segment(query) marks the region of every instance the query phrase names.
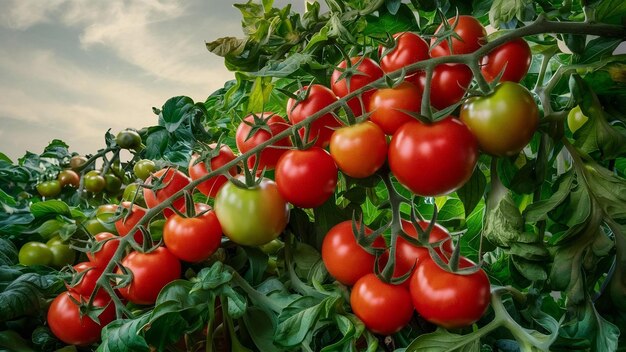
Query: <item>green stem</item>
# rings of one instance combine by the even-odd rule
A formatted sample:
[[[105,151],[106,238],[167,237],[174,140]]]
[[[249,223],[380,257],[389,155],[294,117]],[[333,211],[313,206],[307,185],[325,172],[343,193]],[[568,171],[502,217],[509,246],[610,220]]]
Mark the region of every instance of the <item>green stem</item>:
[[[245,292],[250,299],[257,302],[259,306],[265,306],[269,308],[276,313],[280,314],[284,308],[270,299],[266,296],[260,293],[251,286],[238,272],[231,268],[227,266],[224,267],[233,275],[232,281],[238,286],[245,291]]]

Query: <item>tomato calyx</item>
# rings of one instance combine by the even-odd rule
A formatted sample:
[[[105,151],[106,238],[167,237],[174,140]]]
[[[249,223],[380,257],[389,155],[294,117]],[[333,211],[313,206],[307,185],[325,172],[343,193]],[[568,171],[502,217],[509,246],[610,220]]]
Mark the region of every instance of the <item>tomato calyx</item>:
[[[455,15],[454,20],[451,25],[448,20],[442,12],[438,11],[441,19],[441,23],[442,27],[432,36],[437,39],[432,44],[429,51],[429,55],[431,50],[438,46],[445,41],[447,43],[450,54],[454,54],[453,51],[453,38],[461,41],[463,40],[460,35],[455,31],[459,23],[459,14],[457,8],[457,12]]]
[[[105,305],[101,307],[96,306],[92,304],[91,300],[84,300],[85,297],[79,296],[78,295],[79,299],[75,299],[73,295],[68,294],[68,298],[77,306],[79,311],[79,315],[81,319],[86,316],[93,321],[98,324],[100,324],[99,317],[102,313],[111,303],[110,301]]]

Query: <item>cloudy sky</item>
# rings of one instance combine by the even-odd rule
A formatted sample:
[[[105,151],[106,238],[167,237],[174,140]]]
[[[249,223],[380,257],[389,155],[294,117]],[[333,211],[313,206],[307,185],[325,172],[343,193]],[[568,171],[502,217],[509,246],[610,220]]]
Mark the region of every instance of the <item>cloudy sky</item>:
[[[126,127],[139,128],[155,124],[156,118],[150,107],[159,107],[171,96],[186,95],[196,100],[203,100],[233,75],[224,69],[222,59],[205,50],[204,43],[223,36],[241,36],[240,12],[231,5],[242,0],[4,0],[0,14],[0,119],[0,150],[14,160],[27,150],[38,153],[54,138],[64,139],[70,146],[70,150],[82,153],[93,152],[104,146],[103,135],[110,127],[114,133]],[[282,7],[287,3],[295,3],[295,9],[303,9],[304,0],[276,0],[274,5]]]

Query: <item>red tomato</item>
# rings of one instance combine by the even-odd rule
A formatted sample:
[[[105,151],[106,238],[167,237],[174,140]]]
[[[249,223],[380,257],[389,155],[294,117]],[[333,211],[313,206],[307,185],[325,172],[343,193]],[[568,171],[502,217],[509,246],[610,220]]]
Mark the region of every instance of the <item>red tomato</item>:
[[[462,99],[471,83],[473,76],[471,70],[468,66],[461,64],[442,64],[435,67],[431,81],[430,103],[434,107],[440,110],[457,103]],[[426,83],[425,72],[421,72],[408,80],[417,85],[422,92]]]
[[[392,172],[401,183],[414,193],[423,196],[434,196],[446,194],[454,191],[463,185],[471,176],[478,159],[478,145],[475,137],[465,125],[457,119],[452,117],[448,117],[442,120],[427,125],[418,121],[406,123],[393,136],[389,149],[389,165]]]
[[[318,147],[313,147],[306,150],[291,150],[284,154],[279,161],[276,167],[275,174],[276,183],[279,191],[285,200],[297,207],[306,208],[312,208],[320,206],[333,195],[337,184],[338,174],[338,169],[333,159],[327,151]]]
[[[357,178],[362,178],[370,176],[376,172],[385,162],[387,154],[387,141],[384,132],[373,122],[367,121],[358,124],[341,128],[335,131],[331,138],[330,147],[330,154],[341,171],[346,175]]]
[[[482,269],[470,275],[462,275],[442,270],[432,259],[428,258],[421,261],[410,280],[410,291],[414,307],[423,318],[433,323],[448,329],[460,328],[470,325],[478,320],[484,313],[490,301],[490,285],[488,277]],[[465,268],[475,265],[470,260],[460,257],[459,268]]]
[[[173,168],[165,168],[154,173],[146,180],[146,184],[150,185],[155,181],[153,180],[161,179],[161,188],[157,190],[153,190],[148,188],[143,188],[145,202],[148,208],[152,208],[163,202],[174,194],[182,189],[190,183],[190,179],[182,172]],[[180,197],[171,204],[177,209],[184,212],[185,206],[185,202],[184,197]],[[174,213],[174,211],[168,208],[163,211],[164,216],[168,217]]]
[[[357,242],[352,226],[352,221],[348,220],[340,223],[331,228],[326,235],[323,240],[321,251],[322,255],[322,259],[329,273],[338,281],[346,285],[352,285],[365,275],[372,272],[375,264],[375,256],[364,250]],[[374,247],[381,248],[385,248],[384,238],[380,237],[374,241]],[[366,227],[364,233],[369,234],[373,231]]]
[[[102,268],[106,267],[109,262],[114,255],[119,246],[119,237],[111,233],[107,232],[101,232],[94,237],[100,247],[98,251],[93,252],[87,252],[87,256],[91,263],[93,263],[95,267]]]
[[[203,214],[193,218],[185,218],[175,214],[168,218],[163,229],[163,239],[166,246],[172,254],[184,261],[191,262],[199,262],[208,259],[219,247],[221,243],[222,231],[220,224],[213,210],[208,205],[202,204],[195,204],[197,213],[206,212]]]
[[[431,48],[431,57],[447,56],[453,54],[466,54],[474,52],[484,44],[487,34],[485,29],[477,19],[468,15],[460,15],[454,31],[461,39],[452,38],[452,54],[450,51],[448,41],[446,40]],[[451,25],[455,23],[456,18],[450,18],[447,22]],[[439,33],[443,28],[443,24],[438,27],[436,33]],[[433,37],[431,40],[431,45],[434,44],[437,38]]]
[[[87,302],[88,298],[83,298],[74,292],[63,292],[52,301],[47,314],[48,325],[55,336],[65,343],[71,345],[85,346],[99,341],[102,328],[114,320],[115,320],[115,309],[114,304],[97,297],[94,301],[94,307],[106,307],[98,317],[100,324],[97,323],[87,316],[81,316],[79,306],[73,302],[71,298],[79,302]]]
[[[414,268],[419,262],[425,258],[429,258],[430,254],[427,248],[415,246],[399,236],[396,245],[396,260],[395,264],[394,277],[401,277]],[[435,224],[430,233],[429,239],[429,243],[435,243],[444,240],[449,240],[442,243],[442,248],[448,255],[452,253],[453,249],[449,234],[445,228],[438,224]],[[413,225],[410,221],[402,220],[402,230],[408,235],[414,238],[418,239],[418,233]],[[429,222],[425,221],[419,221],[418,223],[421,228],[425,230],[429,226]],[[410,280],[404,282],[408,288]]]
[[[503,44],[494,49],[482,58],[482,72],[487,81],[491,82],[503,71],[500,81],[505,81],[520,82],[527,73],[531,63],[532,54],[528,44],[523,38],[517,38]]]
[[[371,113],[370,120],[380,126],[384,133],[391,136],[400,126],[407,122],[417,120],[403,111],[418,113],[421,111],[421,100],[422,90],[416,86],[408,82],[403,82],[394,88],[382,88],[377,90],[372,96],[367,110]]]
[[[396,41],[396,46],[388,52],[384,54],[385,47],[379,45],[380,64],[382,69],[386,74],[403,68],[404,67],[430,58],[429,53],[429,45],[418,35],[411,32],[401,32],[393,35],[393,36]]]
[[[354,57],[349,60],[353,66],[358,72],[347,79],[346,77],[339,79],[347,65],[346,60],[342,61],[334,71],[331,77],[331,89],[337,96],[341,98],[358,89],[382,77],[384,72],[375,61],[366,57]],[[363,114],[363,107],[367,108],[371,96],[374,92],[373,88],[361,94],[362,106],[358,96],[347,101],[349,107],[355,116],[359,116]]]
[[[310,87],[307,97],[303,100],[299,102],[292,98],[288,99],[286,109],[289,120],[292,124],[298,123],[331,104],[337,101],[337,96],[328,88],[319,84],[315,84]],[[327,146],[334,129],[342,125],[330,112],[320,117],[310,124],[307,143],[317,137],[315,145],[321,147]],[[305,129],[301,128],[299,132],[302,137],[305,133]],[[309,87],[305,86],[302,90],[307,90]]]
[[[122,265],[132,272],[133,278],[129,285],[119,289],[120,294],[131,303],[145,305],[154,304],[161,289],[172,281],[178,279],[181,274],[181,263],[166,247],[160,247],[149,253],[144,253],[133,251],[123,259]],[[116,273],[121,274],[122,272],[119,268]]]
[[[237,147],[242,154],[250,150],[260,144],[270,139],[275,135],[289,128],[290,125],[281,117],[270,112],[264,112],[259,115],[264,119],[269,128],[271,133],[263,129],[258,129],[252,136],[248,136],[253,128],[249,124],[254,124],[254,115],[248,115],[238,127],[236,133],[236,143]],[[281,156],[287,150],[282,148],[292,146],[288,136],[267,147],[262,151],[258,167],[259,172],[264,169],[269,170],[273,169]],[[253,167],[257,156],[253,156],[248,159],[248,167]],[[280,148],[274,148],[271,146],[282,147]]]
[[[373,273],[369,273],[358,280],[352,290],[350,297],[350,304],[354,313],[361,319],[367,328],[375,333],[383,335],[389,335],[401,330],[404,326],[408,324],[413,314],[413,307],[411,303],[411,295],[405,286],[388,284],[383,282]]]
[[[226,176],[222,175],[211,177],[211,178],[199,184],[196,188],[202,193],[210,197],[214,197],[222,186],[228,180]],[[222,144],[219,151],[219,154],[210,160],[210,170],[212,171],[216,170],[236,158],[234,154],[228,145]],[[194,154],[190,160],[189,169],[189,173],[191,180],[196,180],[210,173],[204,161],[196,163],[196,161],[199,156],[198,154]],[[229,171],[230,174],[234,176],[237,172],[237,167],[232,167]],[[211,144],[210,147],[215,148],[217,144]]]
[[[143,218],[147,210],[133,203],[131,212],[125,216],[124,216],[115,222],[115,227],[117,231],[120,236],[126,236],[135,225]],[[135,241],[140,244],[143,243],[143,234],[139,229],[135,231],[134,236]],[[127,209],[130,209],[131,202],[122,202],[121,206]]]
[[[75,275],[80,275],[81,277],[77,284],[73,286],[66,285],[69,291],[75,292],[84,297],[90,297],[96,286],[96,282],[103,273],[103,269],[96,267],[92,262],[82,262],[73,266],[76,273]],[[99,288],[96,296],[104,299],[108,298],[110,299],[109,295],[101,288]]]

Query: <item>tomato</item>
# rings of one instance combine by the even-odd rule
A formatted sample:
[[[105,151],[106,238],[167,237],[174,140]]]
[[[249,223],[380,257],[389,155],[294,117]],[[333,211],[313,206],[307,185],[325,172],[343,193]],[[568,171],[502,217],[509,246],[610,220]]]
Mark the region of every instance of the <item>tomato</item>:
[[[457,103],[463,98],[473,78],[473,74],[468,66],[461,64],[442,64],[436,66],[433,71],[433,75],[431,79],[431,83],[430,102],[432,106],[440,110]],[[419,87],[420,91],[423,91],[426,83],[426,77],[424,72],[420,72],[419,74],[408,79]]]
[[[383,71],[387,73],[402,69],[404,67],[430,58],[429,51],[429,45],[417,34],[410,32],[401,32],[392,35],[396,42],[396,46],[385,53],[386,48],[381,45],[379,48],[379,55],[381,56],[380,65]]]
[[[154,304],[161,289],[172,281],[178,279],[181,274],[181,263],[166,247],[159,247],[150,253],[132,252],[123,259],[122,265],[133,273],[132,281],[125,287],[119,288],[120,294],[131,303],[145,305]],[[119,268],[117,273],[122,274]]]
[[[472,274],[462,275],[450,272],[440,268],[432,259],[426,258],[420,262],[410,280],[410,292],[415,309],[423,318],[433,323],[448,329],[460,328],[470,325],[478,320],[485,312],[490,300],[490,285],[488,277],[482,269]],[[470,260],[460,257],[459,268],[465,268],[475,265]]]
[[[87,158],[83,156],[75,155],[70,160],[70,168],[75,171],[78,171],[88,160]]]
[[[238,127],[236,133],[236,144],[239,151],[243,154],[260,144],[270,139],[275,135],[289,128],[290,125],[281,117],[270,112],[264,112],[260,114],[260,118],[264,119],[271,132],[263,129],[259,129],[251,136],[252,127],[248,124],[255,124],[254,115],[248,115]],[[281,156],[286,150],[282,148],[292,146],[288,136],[276,142],[270,146],[264,148],[260,155],[260,159],[258,167],[259,172],[264,169],[269,170],[273,169]],[[253,167],[257,156],[253,156],[248,159],[248,167]],[[281,148],[272,148],[274,146]]]
[[[155,163],[151,160],[146,159],[142,159],[137,162],[133,167],[133,172],[137,178],[138,178],[142,180],[146,180],[156,168],[156,167]]]
[[[69,186],[75,187],[79,187],[80,181],[80,176],[75,171],[68,169],[64,170],[63,170],[58,174],[57,179],[62,187]]]
[[[442,41],[438,45],[431,48],[431,57],[447,56],[453,54],[466,54],[474,52],[483,45],[487,34],[485,29],[477,19],[471,16],[465,15],[460,15],[454,31],[461,39],[452,38],[452,53],[450,52],[449,45],[447,40]],[[452,26],[456,20],[456,18],[448,18],[448,23]],[[432,46],[438,38],[433,37],[430,41]],[[443,24],[438,27],[436,33],[439,33],[443,28]]]
[[[111,204],[104,204],[99,206],[96,210],[95,214],[95,218],[86,221],[82,224],[87,230],[90,235],[94,236],[101,232],[116,232],[115,223],[114,219],[116,215],[117,205]]]
[[[144,188],[143,193],[146,204],[148,208],[152,208],[163,202],[174,194],[182,189],[190,183],[190,179],[182,172],[173,168],[165,168],[156,172],[146,180],[146,184],[150,185],[156,181],[153,180],[162,180],[158,190],[153,190],[149,188]],[[181,196],[172,203],[172,206],[180,211],[184,212],[185,206],[185,199]],[[163,212],[164,216],[168,217],[175,213],[172,209],[166,208]]]
[[[400,330],[407,325],[412,317],[414,309],[411,303],[411,295],[409,291],[405,286],[388,284],[383,282],[373,273],[369,273],[358,280],[352,289],[350,297],[350,304],[354,313],[361,319],[367,328],[375,333],[383,335],[390,335]]]
[[[133,203],[131,210],[131,202],[122,202],[121,205],[123,208],[130,209],[130,211],[126,212],[124,216],[123,216],[115,222],[115,227],[120,237],[126,236],[137,223],[143,218],[147,210]],[[141,230],[137,229],[134,234],[134,238],[136,242],[140,244],[143,243],[143,235]]]
[[[511,82],[503,82],[497,86],[492,94],[482,97],[476,97],[469,100],[461,107],[460,118],[469,128],[476,137],[481,149],[486,153],[497,156],[510,156],[518,154],[528,143],[537,129],[539,121],[539,114],[538,107],[530,92],[524,86]]]
[[[380,126],[384,133],[391,136],[404,123],[417,120],[413,117],[403,111],[416,113],[420,113],[421,109],[421,97],[422,91],[416,86],[408,82],[403,82],[397,86],[392,88],[382,88],[377,90],[372,96],[367,111],[370,112],[370,120]]]
[[[139,183],[131,183],[125,187],[124,191],[122,195],[122,201],[126,201],[129,202],[134,201],[134,204],[141,205],[139,206],[145,207],[145,200],[143,196],[143,191]]]
[[[220,224],[215,213],[208,205],[202,204],[195,204],[197,213],[205,212],[204,214],[191,218],[185,218],[176,214],[168,218],[163,229],[163,238],[165,245],[171,253],[181,260],[188,262],[199,262],[208,259],[219,247],[221,243],[222,231]]]
[[[100,173],[100,171],[92,170],[84,175],[84,186],[87,191],[94,193],[98,193],[104,190],[106,186],[106,181],[104,177]]]
[[[210,197],[214,197],[222,186],[227,182],[227,177],[223,175],[218,175],[203,182],[196,187],[200,192]],[[222,144],[217,155],[210,159],[210,170],[213,171],[218,169],[236,158],[230,147],[228,145]],[[195,153],[191,158],[189,166],[189,174],[192,180],[196,180],[210,173],[204,161],[197,162],[199,155]],[[235,166],[228,170],[229,173],[234,176],[237,172],[237,167]],[[216,148],[216,144],[211,144],[211,148]]]
[[[350,93],[361,88],[366,85],[382,77],[383,72],[379,65],[373,60],[367,57],[351,57],[350,61],[353,69],[359,71],[348,77],[339,78],[347,67],[347,60],[342,61],[333,72],[331,78],[331,90],[340,98],[344,97]],[[368,108],[370,98],[374,91],[373,89],[360,94],[361,100],[357,96],[347,101],[347,104],[355,116],[360,116],[364,112],[361,103],[362,99],[363,107]]]
[[[568,114],[567,123],[569,128],[572,133],[574,133],[584,125],[588,121],[588,117],[582,113],[580,106],[577,106],[570,110]]]
[[[96,283],[97,281],[103,273],[103,268],[98,268],[91,262],[81,262],[73,267],[76,273],[74,274],[76,279],[78,279],[77,283],[72,286],[65,284],[69,291],[75,292],[84,297],[90,297],[96,287]],[[98,288],[96,296],[105,299],[110,297],[102,288]]]
[[[295,94],[299,94],[303,91],[308,90],[308,95],[301,101],[291,98],[288,99],[286,109],[288,118],[291,124],[296,124],[316,113],[320,110],[337,101],[337,96],[327,87],[318,84],[314,84],[309,87],[305,86],[301,91]],[[307,142],[311,141],[315,138],[317,138],[315,145],[321,147],[327,146],[334,129],[342,125],[330,112],[313,121],[309,126],[309,132]],[[305,132],[305,127],[299,130],[300,136],[304,136]]]
[[[141,146],[142,140],[138,132],[131,130],[127,129],[119,132],[116,137],[116,142],[119,147],[123,149],[136,149]]]
[[[385,134],[379,126],[372,122],[367,121],[358,124],[341,128],[335,131],[330,142],[330,153],[338,167],[343,173],[349,176],[357,178],[364,178],[372,175],[384,164],[387,154],[387,140]]]
[[[482,68],[482,73],[489,82],[493,81],[502,71],[504,71],[500,79],[501,82],[505,81],[520,82],[527,73],[530,66],[532,57],[531,50],[527,42],[521,38],[517,38],[503,44],[493,50],[483,57],[481,62]]]
[[[104,177],[106,182],[105,189],[109,194],[117,194],[120,190],[122,186],[122,181],[116,176],[112,174],[106,174]]]
[[[61,192],[61,187],[62,187],[59,181],[57,180],[52,180],[50,181],[45,181],[36,185],[36,188],[39,194],[43,197],[49,198],[58,196]]]
[[[81,316],[80,308],[72,299],[76,301],[86,303],[89,299],[81,297],[75,292],[65,292],[60,294],[52,301],[47,314],[48,325],[55,336],[65,343],[71,345],[86,346],[99,341],[102,328],[114,320],[116,316],[114,304],[107,300],[98,298],[93,302],[95,307],[107,307],[98,315],[99,323],[97,323],[87,316]]]
[[[53,258],[53,254],[49,247],[44,244],[44,243],[32,241],[24,244],[20,249],[18,255],[18,259],[20,264],[28,266],[35,265],[51,265]]]
[[[102,232],[94,236],[97,244],[94,244],[93,251],[87,252],[87,256],[90,261],[95,267],[102,268],[106,267],[106,266],[113,257],[115,253],[119,246],[119,237],[109,232]]]
[[[276,238],[286,227],[289,216],[289,206],[281,195],[275,182],[265,177],[258,185],[252,188],[241,188],[231,182],[226,183],[218,193],[215,199],[214,209],[224,234],[232,241],[238,244],[249,246],[258,246],[269,242]]]
[[[355,235],[353,231],[353,224],[351,220],[347,220],[336,225],[330,229],[323,239],[321,251],[322,255],[322,259],[329,273],[338,281],[349,286],[355,284],[360,278],[369,273],[373,272],[375,261],[375,256],[367,252],[357,243]],[[378,237],[375,241],[373,247],[384,248],[385,245],[383,237]],[[366,235],[373,231],[365,226],[364,230]],[[357,229],[361,227],[357,223]]]
[[[394,271],[394,277],[401,277],[414,268],[419,262],[425,258],[429,258],[430,254],[426,247],[419,247],[410,243],[402,237],[398,236],[396,244],[396,259]],[[429,238],[429,243],[434,243],[446,240],[440,247],[449,255],[453,252],[452,243],[448,231],[439,224],[435,224],[430,233]],[[402,231],[413,238],[418,238],[418,234],[414,226],[410,221],[402,220]],[[419,221],[418,224],[424,230],[429,226],[429,222],[425,221]],[[408,288],[409,280],[408,280],[404,282]],[[439,248],[434,249],[439,251]]]
[[[448,117],[431,124],[424,124],[418,121],[406,123],[393,136],[389,149],[389,166],[398,181],[414,193],[423,196],[434,196],[446,194],[454,191],[463,185],[471,176],[478,159],[478,147],[476,139],[467,127],[460,121],[452,117]]]
[[[275,175],[278,190],[285,200],[298,207],[305,208],[313,208],[321,205],[334,194],[338,178],[338,169],[333,159],[327,151],[318,147],[313,147],[306,150],[290,150],[283,155],[276,166]]]
[[[73,264],[76,258],[76,254],[74,250],[67,244],[63,242],[59,236],[56,236],[47,241],[46,245],[52,253],[53,258],[50,265],[56,268],[61,268],[67,265]]]

